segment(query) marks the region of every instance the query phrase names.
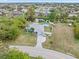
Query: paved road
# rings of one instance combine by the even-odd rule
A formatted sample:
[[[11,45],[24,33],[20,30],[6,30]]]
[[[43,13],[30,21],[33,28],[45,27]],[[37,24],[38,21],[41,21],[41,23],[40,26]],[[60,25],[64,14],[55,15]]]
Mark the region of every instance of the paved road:
[[[73,57],[59,52],[52,50],[45,49],[43,48],[39,48],[26,46],[11,46],[8,48],[14,48],[14,47],[20,50],[21,51],[22,51],[29,54],[29,55],[34,57],[39,56],[41,56],[45,59],[77,59]]]

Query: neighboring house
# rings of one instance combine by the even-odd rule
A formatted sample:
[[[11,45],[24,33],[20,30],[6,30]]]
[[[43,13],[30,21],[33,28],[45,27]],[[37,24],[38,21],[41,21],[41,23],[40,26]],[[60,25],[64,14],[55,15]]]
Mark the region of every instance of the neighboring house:
[[[41,13],[45,15],[46,17],[50,12],[50,8],[41,7],[36,9],[35,8],[35,12],[36,16],[39,16]]]
[[[24,13],[28,12],[26,11],[28,10],[23,8],[21,11]]]
[[[4,9],[0,9],[0,16],[4,16],[2,15],[8,16],[6,15],[10,12]]]
[[[78,15],[74,13],[71,13],[67,16],[71,17],[76,16],[78,16]]]
[[[0,11],[0,16],[3,16],[3,12]]]
[[[69,17],[78,16],[79,12],[79,11],[74,9],[70,9],[69,12]]]
[[[44,21],[44,19],[35,19],[36,22]]]
[[[22,15],[22,12],[18,11],[13,11],[9,14],[12,16],[18,16]]]

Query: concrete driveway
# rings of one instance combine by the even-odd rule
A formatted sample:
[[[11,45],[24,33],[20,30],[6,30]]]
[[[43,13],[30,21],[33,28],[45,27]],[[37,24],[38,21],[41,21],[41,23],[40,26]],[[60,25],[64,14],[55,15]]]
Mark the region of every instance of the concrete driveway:
[[[30,27],[32,27],[36,30],[33,32],[37,32],[37,43],[35,47],[38,48],[42,48],[42,43],[46,41],[46,37],[44,31],[44,26],[48,26],[48,24],[41,24],[37,23],[34,23],[30,24]]]

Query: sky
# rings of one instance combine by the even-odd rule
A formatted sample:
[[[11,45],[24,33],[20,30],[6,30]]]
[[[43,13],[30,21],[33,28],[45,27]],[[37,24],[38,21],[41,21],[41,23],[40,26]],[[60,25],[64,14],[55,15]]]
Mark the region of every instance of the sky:
[[[62,3],[79,3],[79,0],[0,0],[0,3],[12,3],[25,2],[47,2],[51,3],[55,2]]]

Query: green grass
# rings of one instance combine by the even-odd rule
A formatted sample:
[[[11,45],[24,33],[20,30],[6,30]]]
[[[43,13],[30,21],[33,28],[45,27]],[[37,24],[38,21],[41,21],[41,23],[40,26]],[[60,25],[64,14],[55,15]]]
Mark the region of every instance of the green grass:
[[[50,26],[48,27],[45,26],[44,29],[45,32],[51,32],[52,28]]]
[[[42,21],[40,22],[38,23],[40,24],[45,24],[47,22]]]
[[[15,41],[9,42],[10,45],[18,45],[31,46],[35,46],[36,44],[36,33],[31,33],[28,32],[24,33],[18,36]]]

